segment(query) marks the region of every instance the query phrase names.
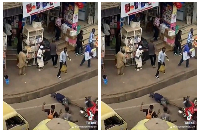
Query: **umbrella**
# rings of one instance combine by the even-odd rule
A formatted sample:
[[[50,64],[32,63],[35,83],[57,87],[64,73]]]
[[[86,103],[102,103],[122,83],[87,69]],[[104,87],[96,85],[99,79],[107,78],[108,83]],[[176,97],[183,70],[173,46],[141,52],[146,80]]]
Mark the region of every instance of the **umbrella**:
[[[146,119],[142,120],[139,122],[138,123],[136,126],[131,129],[132,130],[178,130],[177,126],[174,124],[170,122],[168,122],[164,120],[157,118],[153,118],[151,119]]]

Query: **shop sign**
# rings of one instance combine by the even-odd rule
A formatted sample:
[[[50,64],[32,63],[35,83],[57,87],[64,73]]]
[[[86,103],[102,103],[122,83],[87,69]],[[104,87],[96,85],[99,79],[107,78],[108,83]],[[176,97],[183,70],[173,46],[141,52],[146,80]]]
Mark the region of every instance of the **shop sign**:
[[[23,2],[23,18],[33,15],[49,10],[54,8],[60,6],[60,2]]]
[[[149,9],[153,8],[159,5],[159,2],[121,2],[121,18],[126,17],[131,15],[136,14],[140,12],[142,12]]]

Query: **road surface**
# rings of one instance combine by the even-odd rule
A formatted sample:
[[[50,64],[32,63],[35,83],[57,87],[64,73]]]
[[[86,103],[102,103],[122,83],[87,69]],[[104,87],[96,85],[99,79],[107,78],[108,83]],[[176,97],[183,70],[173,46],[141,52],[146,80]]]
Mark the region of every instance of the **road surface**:
[[[23,103],[11,104],[11,106],[15,108],[29,123],[30,129],[31,130],[37,126],[38,123],[47,118],[47,114],[44,112],[42,112],[42,106],[43,102],[46,102],[46,104],[45,108],[48,109],[52,104],[56,105],[56,110],[59,114],[60,109],[62,109],[64,113],[64,106],[56,101],[56,100],[50,97],[50,95],[47,96],[29,101]],[[93,101],[98,95],[98,77],[95,77],[88,80],[81,82],[77,84],[64,89],[58,92],[62,94],[63,94],[67,97],[69,97],[72,101],[77,103],[78,104],[83,107],[85,107],[84,98],[87,96],[92,96]],[[72,112],[72,116],[74,120],[78,120],[78,122],[76,124],[80,126],[81,129],[88,129],[88,125],[86,123],[87,119],[80,115],[78,107],[70,105],[70,109]]]
[[[108,106],[111,106],[128,124],[128,128],[129,130],[133,128],[139,121],[145,118],[145,113],[141,112],[140,110],[140,106],[143,101],[144,103],[143,109],[144,108],[148,108],[150,104],[154,104],[155,110],[156,112],[159,108],[160,109],[162,114],[163,110],[163,109],[161,105],[156,103],[153,99],[148,96],[150,95],[145,95],[145,96],[135,99],[120,103],[111,104]],[[196,97],[197,97],[197,76],[196,76],[194,77],[193,77],[184,81],[180,82],[168,87],[164,88],[163,89],[158,91],[159,93],[173,101],[175,104],[182,107],[183,105],[183,97],[186,96],[190,96],[190,98],[191,100]],[[171,112],[171,119],[173,120],[177,120],[177,122],[175,123],[179,128],[180,130],[184,130],[187,128],[180,127],[185,125],[185,121],[182,117],[178,115],[178,108],[174,106],[169,106],[169,108]]]

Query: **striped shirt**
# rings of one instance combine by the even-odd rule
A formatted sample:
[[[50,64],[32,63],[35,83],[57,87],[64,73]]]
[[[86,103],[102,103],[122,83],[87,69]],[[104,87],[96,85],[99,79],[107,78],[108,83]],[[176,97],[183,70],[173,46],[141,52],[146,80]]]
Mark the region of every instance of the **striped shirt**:
[[[160,18],[158,18],[156,17],[154,21],[154,25],[155,25],[159,27],[160,25]]]
[[[192,40],[193,36],[191,32],[189,32],[187,40],[187,43],[192,43],[192,42],[193,38]]]
[[[94,39],[94,34],[95,33],[91,32],[89,38],[89,43],[93,43]]]

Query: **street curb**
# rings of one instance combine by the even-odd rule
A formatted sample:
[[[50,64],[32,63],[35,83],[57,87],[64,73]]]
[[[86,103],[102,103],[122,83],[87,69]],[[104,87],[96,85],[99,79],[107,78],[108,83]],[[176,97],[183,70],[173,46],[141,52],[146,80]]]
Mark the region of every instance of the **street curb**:
[[[98,69],[87,72],[78,76],[74,77],[70,78],[72,79],[65,80],[61,82],[54,84],[53,85],[38,89],[38,90],[26,93],[15,95],[8,96],[4,98],[3,97],[3,102],[4,101],[9,104],[19,103],[24,102],[38,98],[45,96],[58,91],[68,87],[74,85],[83,81],[87,80],[96,76],[98,76]]]
[[[104,98],[102,96],[101,100],[106,103],[108,104],[124,102],[128,100],[134,99],[145,95],[150,93],[153,92],[157,91],[161,89],[169,86],[179,82],[190,78],[197,75],[197,69],[194,69],[187,72],[178,74],[177,75],[164,80],[158,83],[152,84],[143,88],[138,88],[137,90],[130,92],[125,92],[122,94],[120,94],[112,96],[108,96]]]

